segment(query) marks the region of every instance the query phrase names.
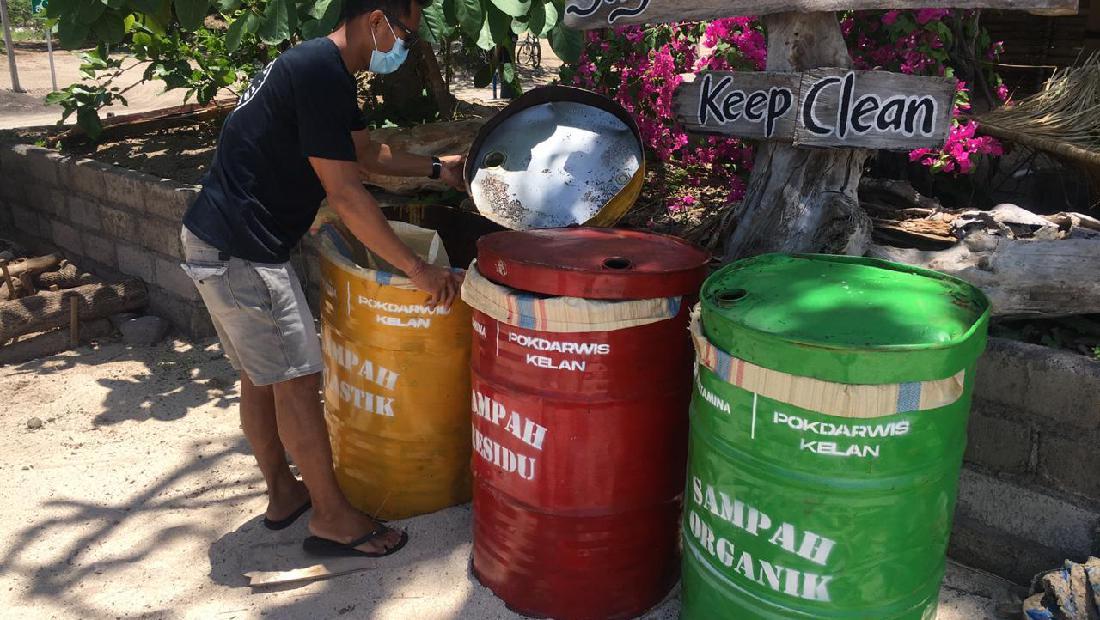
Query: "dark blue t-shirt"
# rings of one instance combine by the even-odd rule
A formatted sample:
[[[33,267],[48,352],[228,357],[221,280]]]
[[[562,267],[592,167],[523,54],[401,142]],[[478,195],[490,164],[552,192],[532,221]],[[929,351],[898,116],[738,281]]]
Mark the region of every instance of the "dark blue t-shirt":
[[[307,157],[355,162],[356,155],[352,132],[366,128],[357,104],[356,81],[348,71],[334,42],[320,37],[300,44],[285,52],[256,75],[222,128],[212,165],[204,177],[201,191],[182,221],[197,236],[219,250],[253,262],[272,263],[287,262],[291,250],[311,226],[325,192]]]

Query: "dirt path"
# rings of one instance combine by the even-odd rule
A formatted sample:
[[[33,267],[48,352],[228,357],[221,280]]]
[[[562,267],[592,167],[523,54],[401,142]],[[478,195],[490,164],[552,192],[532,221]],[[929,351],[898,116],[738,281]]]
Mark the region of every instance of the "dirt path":
[[[238,387],[216,344],[192,345],[178,340],[148,349],[106,344],[16,366],[0,367],[0,498],[0,605],[5,617],[66,618],[335,618],[351,613],[348,617],[410,620],[518,618],[471,577],[468,568],[471,545],[468,505],[402,522],[412,538],[407,548],[370,571],[295,588],[252,592],[245,585],[244,571],[285,569],[308,564],[298,550],[306,528],[304,520],[284,532],[267,532],[258,521],[265,504],[262,484],[237,427]],[[1001,581],[950,565],[939,620],[993,619],[991,595],[1005,587]],[[646,617],[673,619],[679,611],[674,598]],[[34,415],[44,421],[41,430],[29,430],[26,421]]]
[[[547,40],[540,40],[542,61],[538,68],[520,64],[517,68],[522,85],[526,89],[549,84],[557,79],[559,70],[563,63],[553,52]],[[470,100],[492,101],[492,87],[477,88],[473,84],[473,75],[460,72],[456,77],[451,87],[452,94],[461,99]]]

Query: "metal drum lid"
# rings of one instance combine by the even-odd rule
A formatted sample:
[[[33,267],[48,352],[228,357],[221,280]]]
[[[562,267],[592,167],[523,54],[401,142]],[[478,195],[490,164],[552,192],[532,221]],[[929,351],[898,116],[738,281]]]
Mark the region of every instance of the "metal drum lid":
[[[501,225],[514,230],[561,227],[578,224],[611,226],[637,199],[644,173],[644,156],[636,124],[621,106],[602,96],[581,89],[553,86],[533,90],[518,99],[485,125],[472,146],[465,173],[471,198],[482,215]]]
[[[704,287],[705,311],[744,326],[748,329],[815,346],[836,348],[919,347],[939,347],[959,341],[969,333],[986,308],[983,298],[968,284],[934,273],[869,259],[828,256],[774,254],[736,263],[712,276]]]
[[[573,227],[575,228],[500,232],[487,235],[478,242],[478,268],[483,275],[496,283],[537,294],[611,300],[642,299],[695,295],[706,273],[707,253],[675,237],[627,230]]]
[[[701,289],[702,325],[708,340],[726,353],[764,367],[797,375],[850,384],[900,383],[949,377],[972,364],[984,347],[990,310],[987,298],[971,284],[937,272],[869,258],[843,256],[766,254],[732,263],[711,275]]]

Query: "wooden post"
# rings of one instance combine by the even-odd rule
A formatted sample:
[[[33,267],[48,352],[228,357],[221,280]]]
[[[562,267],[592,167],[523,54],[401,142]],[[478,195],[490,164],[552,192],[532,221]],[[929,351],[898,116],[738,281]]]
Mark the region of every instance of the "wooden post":
[[[73,348],[79,346],[79,303],[80,299],[78,295],[74,294],[69,297],[70,305],[70,343]]]
[[[744,200],[731,214],[733,221],[722,222],[724,230],[736,226],[725,245],[725,260],[732,260],[771,251],[862,254],[870,241],[871,221],[859,206],[857,191],[867,151],[858,149],[804,149],[781,143],[765,142],[759,145],[754,168]],[[851,61],[835,14],[824,12],[809,13],[780,13],[763,17],[768,34],[767,71],[799,71],[819,67],[851,67]]]
[[[8,299],[15,299],[16,293],[15,285],[8,268],[8,259],[0,259],[0,271],[2,271],[3,283],[8,287]]]
[[[1088,54],[1100,51],[1100,0],[1092,0],[1088,4],[1087,15],[1085,27],[1085,37],[1082,55],[1087,56]]]
[[[0,21],[2,21],[4,40],[7,54],[12,86],[12,91],[19,93],[27,92],[20,86],[15,58],[15,53],[11,33],[11,28],[7,0],[0,0]]]
[[[48,57],[51,75],[52,92],[57,92],[58,90],[52,42],[52,27],[45,29],[45,36],[47,44]]]

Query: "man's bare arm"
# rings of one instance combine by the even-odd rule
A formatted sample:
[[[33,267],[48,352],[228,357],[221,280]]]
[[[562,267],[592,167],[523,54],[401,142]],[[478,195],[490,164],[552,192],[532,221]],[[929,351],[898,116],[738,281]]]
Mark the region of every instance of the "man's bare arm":
[[[325,190],[330,204],[350,231],[373,252],[405,273],[417,287],[432,296],[428,303],[449,306],[454,299],[458,288],[458,280],[449,270],[429,265],[413,252],[395,233],[382,213],[377,203],[361,183],[357,166],[354,162],[332,160],[310,157],[309,160]]]
[[[428,177],[432,172],[432,157],[413,154],[395,149],[386,144],[372,141],[367,130],[352,133],[355,144],[358,163],[363,172],[402,177]],[[449,155],[439,157],[443,165],[441,180],[460,191],[465,191],[465,185],[462,175],[462,168],[466,159],[462,155]]]
[[[406,152],[393,149],[386,144],[370,140],[368,129],[352,133],[355,144],[358,162],[363,170],[371,173],[405,177],[429,176],[432,172],[432,159],[428,156],[414,155]]]

